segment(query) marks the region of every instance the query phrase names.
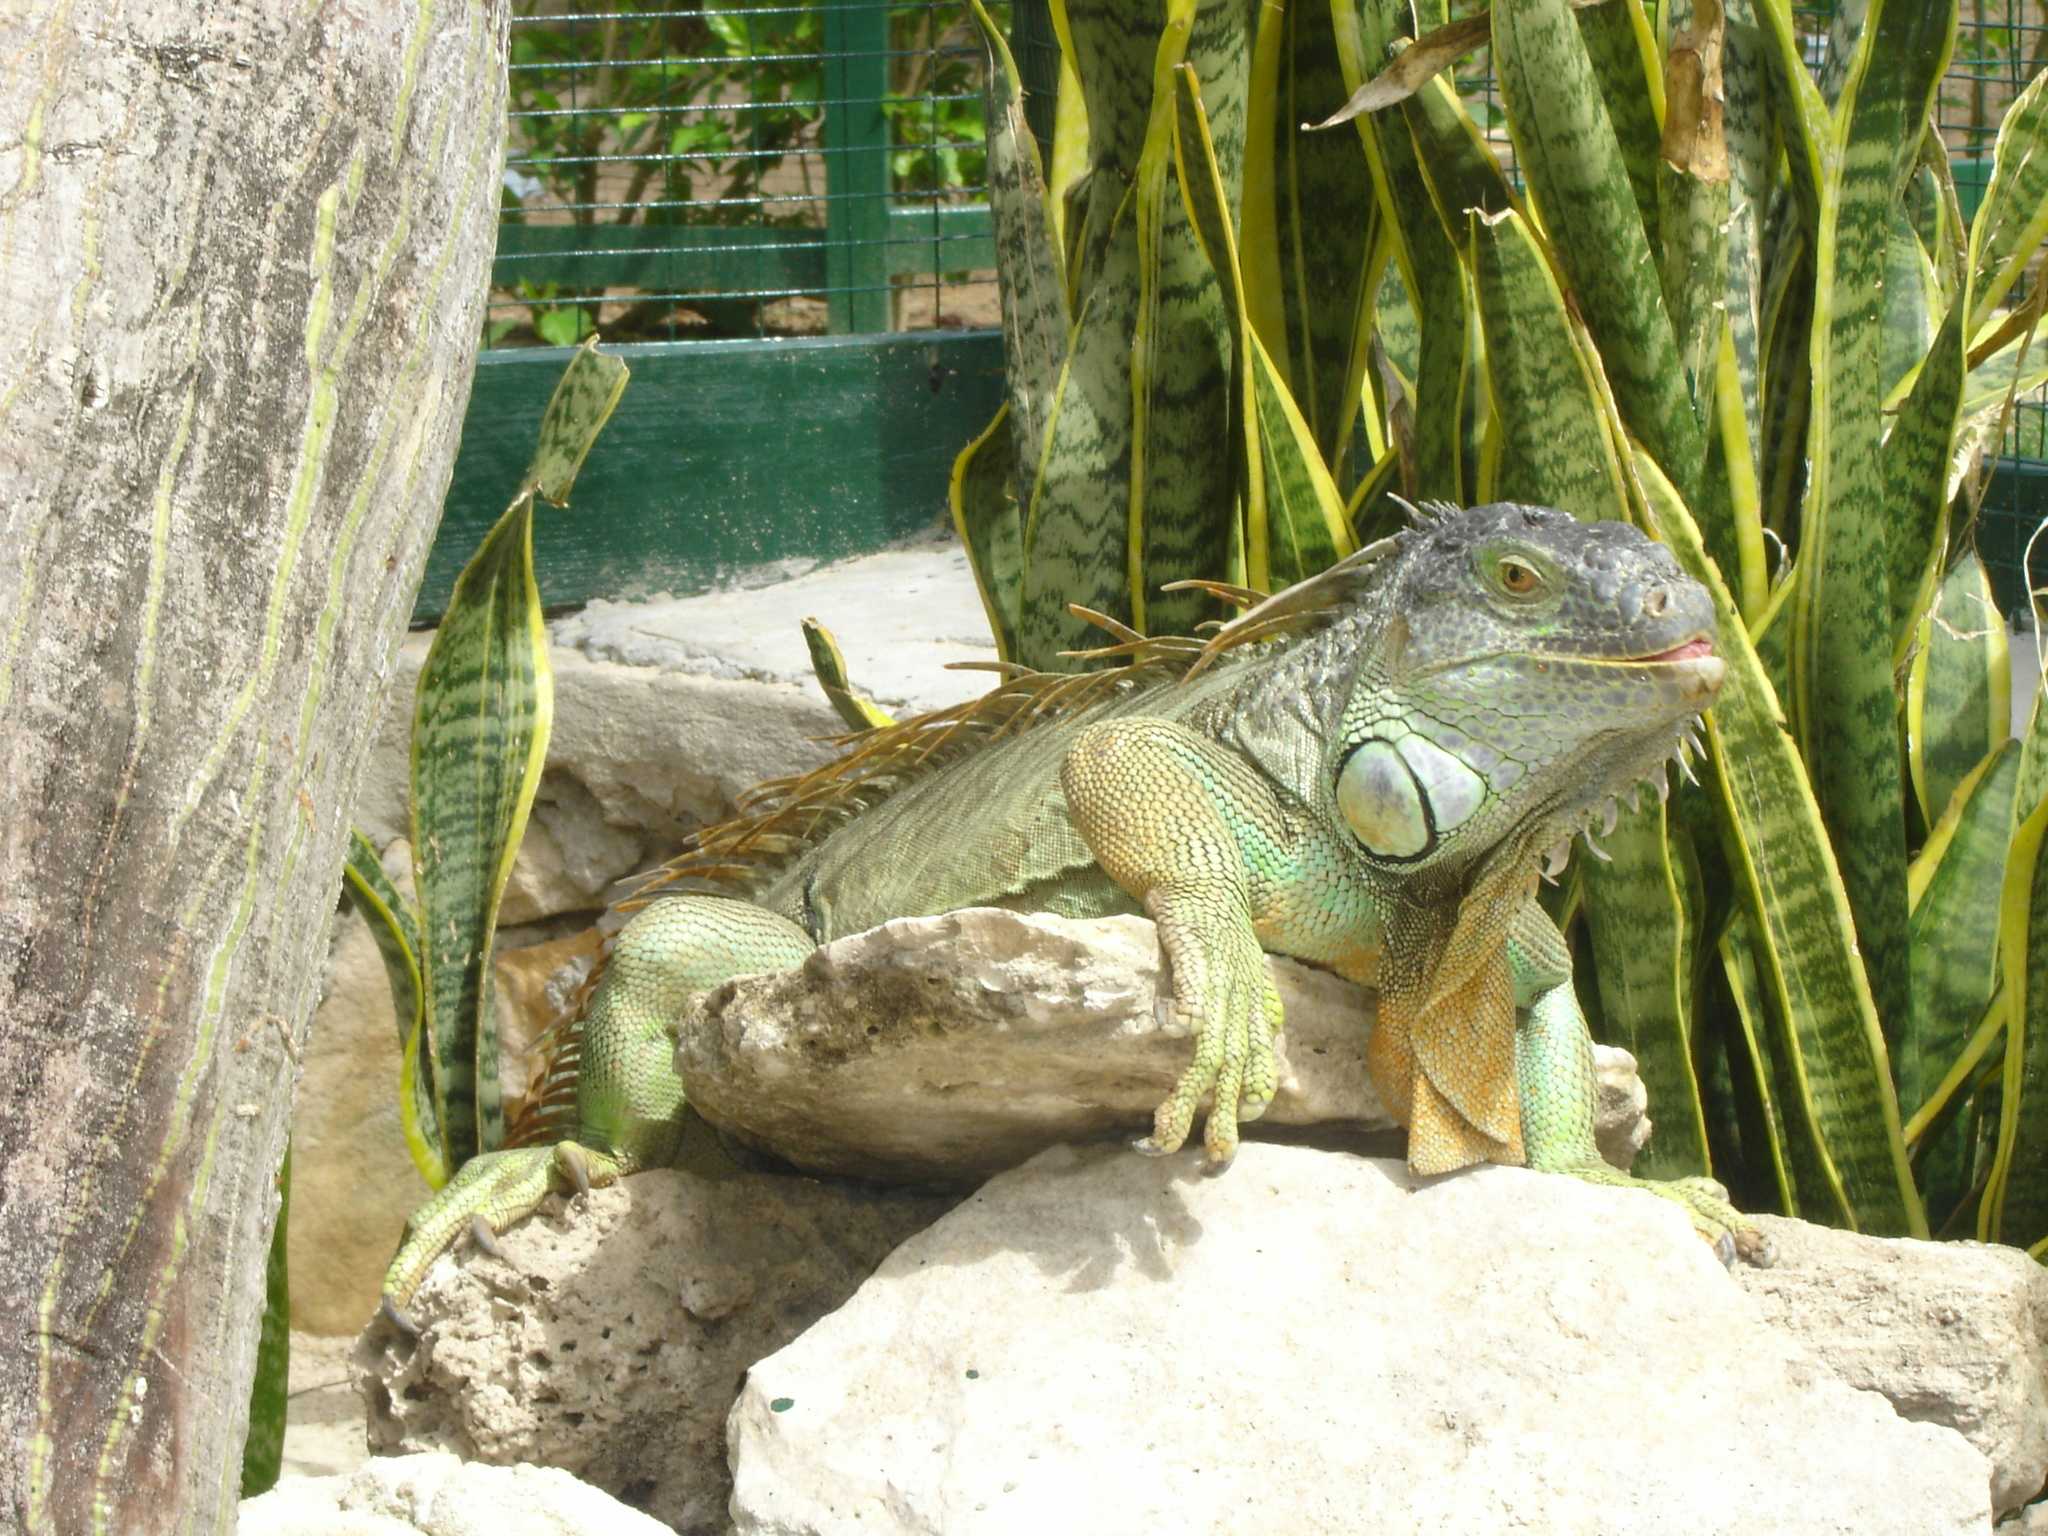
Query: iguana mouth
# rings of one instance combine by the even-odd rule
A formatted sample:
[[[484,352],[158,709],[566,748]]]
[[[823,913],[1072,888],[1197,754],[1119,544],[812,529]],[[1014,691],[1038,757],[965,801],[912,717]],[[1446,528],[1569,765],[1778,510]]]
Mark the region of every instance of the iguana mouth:
[[[1640,658],[1644,662],[1669,662],[1687,660],[1714,655],[1714,647],[1711,639],[1703,636],[1698,636],[1670,649]]]
[[[1697,635],[1681,644],[1655,653],[1631,656],[1574,655],[1564,659],[1586,664],[1613,667],[1625,667],[1693,661],[1717,656],[1711,636]]]

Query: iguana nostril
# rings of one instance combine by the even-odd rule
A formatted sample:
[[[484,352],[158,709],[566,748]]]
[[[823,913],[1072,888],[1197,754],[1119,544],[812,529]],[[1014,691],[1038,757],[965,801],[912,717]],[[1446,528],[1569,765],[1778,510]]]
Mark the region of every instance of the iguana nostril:
[[[1670,596],[1668,588],[1659,586],[1649,593],[1644,603],[1645,610],[1654,617],[1661,617],[1669,607]]]

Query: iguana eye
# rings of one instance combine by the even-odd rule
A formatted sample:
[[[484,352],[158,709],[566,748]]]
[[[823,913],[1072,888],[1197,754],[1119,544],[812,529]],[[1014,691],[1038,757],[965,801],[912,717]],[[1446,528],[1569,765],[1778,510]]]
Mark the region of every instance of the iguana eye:
[[[1498,562],[1497,571],[1501,585],[1506,592],[1514,596],[1527,596],[1537,591],[1542,584],[1541,576],[1533,567],[1515,557],[1504,557]]]

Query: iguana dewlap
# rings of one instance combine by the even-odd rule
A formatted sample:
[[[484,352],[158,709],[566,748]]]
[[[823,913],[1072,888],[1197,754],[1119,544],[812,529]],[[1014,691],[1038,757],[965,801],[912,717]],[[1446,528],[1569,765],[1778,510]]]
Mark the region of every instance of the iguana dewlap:
[[[580,1028],[574,1122],[553,1146],[523,1146],[475,1158],[416,1215],[384,1287],[395,1309],[460,1230],[488,1233],[526,1214],[553,1186],[603,1182],[673,1156],[682,1100],[669,1033],[691,997],[734,975],[788,967],[823,942],[897,918],[985,905],[1082,917],[1141,911],[1156,922],[1195,1055],[1140,1147],[1161,1154],[1180,1147],[1205,1101],[1207,1158],[1220,1168],[1273,1094],[1280,1011],[1263,952],[1285,953],[1377,987],[1380,1001],[1367,1061],[1386,1104],[1410,1129],[1410,1164],[1425,1174],[1495,1160],[1654,1189],[1687,1206],[1703,1233],[1756,1256],[1762,1243],[1708,1181],[1638,1182],[1602,1164],[1594,1147],[1592,1051],[1561,936],[1532,898],[1538,865],[1646,778],[1662,793],[1666,766],[1721,683],[1711,599],[1661,547],[1622,523],[1582,523],[1550,509],[1505,504],[1427,513],[1417,526],[1248,611],[1211,642],[1133,641],[1121,670],[1013,677],[977,703],[865,735],[828,769],[764,787],[745,816],[705,833],[659,882],[674,889],[626,924]]]

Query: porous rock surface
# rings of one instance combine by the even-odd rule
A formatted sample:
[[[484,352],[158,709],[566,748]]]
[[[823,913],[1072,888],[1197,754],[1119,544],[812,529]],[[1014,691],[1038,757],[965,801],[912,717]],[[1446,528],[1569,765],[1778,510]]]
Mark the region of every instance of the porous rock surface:
[[[1975,1243],[1873,1238],[1780,1218],[1760,1218],[1776,1248],[1779,1261],[1769,1270],[1744,1269],[1740,1280],[1763,1314],[1806,1346],[1844,1381],[1882,1393],[1903,1417],[1955,1428],[1980,1450],[1990,1463],[1992,1506],[2003,1515],[2042,1495],[2048,1478],[2048,1270],[2016,1248]]]
[[[381,1320],[363,1333],[355,1355],[372,1448],[385,1453],[436,1449],[495,1464],[531,1461],[562,1467],[685,1533],[723,1533],[729,1484],[723,1441],[725,1415],[745,1369],[843,1302],[891,1248],[946,1209],[950,1201],[894,1191],[860,1191],[801,1177],[736,1171],[711,1155],[696,1155],[691,1170],[642,1173],[522,1223],[501,1236],[502,1260],[469,1249],[436,1265],[410,1306],[423,1333],[412,1339]]]
[[[970,909],[928,918],[901,919],[824,946],[792,970],[736,980],[710,992],[677,1026],[677,1064],[693,1105],[707,1120],[804,1168],[873,1177],[954,1180],[1008,1168],[1053,1144],[1141,1134],[1190,1059],[1190,1034],[1157,1006],[1165,969],[1152,922],[1132,915],[1082,921],[995,909]],[[1275,956],[1270,961],[1285,1009],[1279,1092],[1249,1136],[1282,1126],[1354,1134],[1394,1129],[1364,1069],[1364,1049],[1372,1017],[1371,994],[1330,974]],[[1648,1136],[1644,1092],[1628,1052],[1600,1049],[1602,1153],[1623,1168]]]
[[[446,1453],[372,1459],[350,1474],[316,1478],[286,1478],[269,1492],[240,1504],[240,1536],[668,1536],[664,1526],[558,1469],[526,1465],[505,1467],[467,1464]]]
[[[1669,1203],[1498,1167],[1418,1182],[1399,1164],[1298,1147],[1248,1144],[1227,1176],[1202,1178],[1193,1154],[1156,1162],[1111,1149],[1053,1150],[1004,1175],[891,1255],[849,1303],[752,1369],[730,1419],[734,1528],[741,1536],[1046,1531],[1540,1531],[1548,1533],[1918,1536],[1985,1532],[1991,1519],[1985,1458],[1953,1429],[1901,1419],[1881,1395],[1851,1388],[1770,1321]]]

